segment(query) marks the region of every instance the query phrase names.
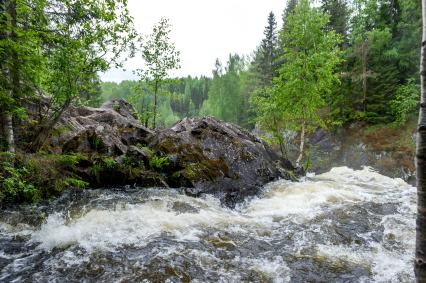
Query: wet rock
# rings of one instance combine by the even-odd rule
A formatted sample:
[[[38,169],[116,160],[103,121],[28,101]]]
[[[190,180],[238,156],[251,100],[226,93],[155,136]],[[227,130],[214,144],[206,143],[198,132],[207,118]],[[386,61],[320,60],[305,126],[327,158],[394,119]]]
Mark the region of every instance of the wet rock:
[[[407,142],[411,139],[411,134],[399,130],[389,127],[378,128],[377,130],[368,130],[367,126],[361,123],[353,123],[345,127],[330,132],[320,129],[317,130],[309,136],[306,145],[308,149],[310,165],[309,171],[317,173],[323,173],[329,171],[332,167],[347,166],[354,169],[360,169],[365,166],[369,166],[373,168],[386,176],[402,178],[411,184],[415,184],[415,173],[414,162],[415,148],[414,143]],[[295,146],[291,156],[294,157],[297,153],[297,149]],[[298,141],[290,141],[296,146]]]
[[[261,186],[268,182],[281,178],[291,179],[295,177],[294,171],[295,169],[289,161],[280,157],[274,152],[269,147],[265,142],[236,125],[220,121],[210,117],[205,118],[186,118],[176,124],[170,129],[163,130],[151,136],[149,140],[149,147],[161,155],[173,160],[168,168],[169,184],[174,187],[191,185],[192,189],[188,189],[189,194],[196,196],[206,193],[210,193],[219,197],[227,205],[232,206],[246,196],[256,194]]]
[[[143,161],[143,163],[147,165],[149,164],[149,160],[153,157],[153,153],[152,152],[149,148],[145,147],[141,148],[142,147],[133,146],[129,146],[129,147],[126,154],[127,157],[132,159],[133,160]]]
[[[112,156],[118,156],[126,153],[130,146],[140,143],[144,143],[148,135],[152,135],[154,133],[140,124],[133,114],[134,110],[130,104],[123,100],[119,99],[105,103],[101,108],[81,107],[70,107],[64,114],[60,121],[55,127],[55,134],[49,139],[49,146],[50,150],[56,153],[78,152],[83,153],[95,153],[106,154]]]

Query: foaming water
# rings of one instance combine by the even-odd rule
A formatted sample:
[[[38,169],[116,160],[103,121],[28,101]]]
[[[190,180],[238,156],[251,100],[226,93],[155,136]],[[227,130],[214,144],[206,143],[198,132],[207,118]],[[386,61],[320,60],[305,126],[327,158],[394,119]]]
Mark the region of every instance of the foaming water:
[[[172,190],[154,189],[89,190],[69,195],[48,205],[6,212],[0,219],[0,281],[34,281],[45,282],[56,281],[159,282],[388,282],[413,282],[412,262],[414,247],[416,199],[415,189],[400,179],[392,179],[381,175],[368,168],[356,171],[342,166],[318,176],[311,175],[301,182],[279,181],[265,185],[263,197],[248,200],[233,210],[221,206],[218,200],[210,196],[195,199]]]

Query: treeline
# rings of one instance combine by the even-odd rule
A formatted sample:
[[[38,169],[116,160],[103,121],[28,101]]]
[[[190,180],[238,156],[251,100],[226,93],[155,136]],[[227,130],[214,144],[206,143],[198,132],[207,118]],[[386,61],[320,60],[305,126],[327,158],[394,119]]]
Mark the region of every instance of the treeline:
[[[264,38],[252,55],[248,57],[231,54],[225,65],[217,59],[211,78],[181,78],[168,81],[163,87],[159,105],[159,118],[161,125],[167,126],[178,119],[188,116],[211,115],[252,129],[257,123],[266,130],[277,133],[278,139],[287,128],[302,130],[296,124],[301,124],[301,119],[295,108],[310,115],[305,119],[306,129],[318,126],[331,127],[355,121],[364,121],[371,124],[384,123],[403,124],[417,106],[419,93],[418,68],[421,31],[421,15],[420,2],[413,0],[322,0],[320,7],[314,7],[307,1],[291,0],[283,12],[283,25],[278,27],[274,13],[270,13],[264,33]],[[122,97],[130,99],[135,88],[141,89],[140,82],[125,81],[120,84],[102,83],[103,98]],[[150,99],[150,89],[146,88],[145,99]],[[307,64],[306,73],[301,72],[302,65]],[[151,108],[147,106],[144,113],[148,116]],[[294,102],[286,105],[283,100]],[[305,105],[298,105],[304,100]],[[303,82],[298,86],[296,81]],[[143,109],[135,103],[139,110]],[[310,88],[304,88],[310,83]]]
[[[237,55],[230,55],[228,63],[224,68],[217,59],[213,73],[213,78],[204,76],[169,79],[165,80],[162,84],[158,101],[157,126],[166,127],[185,117],[212,116],[248,127],[252,127],[249,117],[250,113],[250,109],[249,98],[250,92],[248,88],[249,82],[249,72],[247,72],[247,64],[244,58]],[[133,81],[126,80],[119,83],[109,82],[101,82],[101,92],[97,95],[93,95],[91,101],[91,106],[99,106],[102,102],[110,100],[114,98],[122,98],[132,103],[135,108],[138,112],[141,120],[146,126],[151,126],[151,122],[154,115],[153,110],[153,102],[154,98],[152,89],[145,80]]]
[[[332,127],[355,121],[364,121],[368,123],[404,123],[418,105],[419,86],[418,71],[421,18],[420,2],[415,0],[322,0],[321,5],[313,5],[307,0],[290,0],[283,12],[283,25],[278,27],[274,13],[268,16],[263,39],[251,56],[230,55],[226,63],[216,60],[211,78],[168,78],[168,72],[179,67],[179,53],[170,41],[169,34],[171,27],[166,18],[161,20],[143,42],[135,31],[125,0],[84,1],[80,0],[0,0],[0,69],[0,114],[3,126],[1,143],[7,151],[15,152],[15,127],[29,118],[25,110],[32,101],[49,101],[31,124],[31,137],[21,143],[28,151],[38,151],[61,116],[71,105],[77,103],[97,106],[105,100],[115,97],[122,97],[130,101],[138,111],[140,120],[148,127],[168,126],[182,117],[211,115],[250,128],[257,126],[272,134],[271,141],[280,144],[282,151],[286,153],[284,136],[289,132],[299,133],[302,153],[304,136],[317,127]],[[142,57],[146,63],[144,69],[134,70],[141,80],[132,82],[126,81],[119,84],[100,82],[98,73],[121,65],[119,58],[125,55]]]
[[[200,110],[205,100],[207,99],[212,79],[207,77],[194,78],[190,77],[170,80],[164,82],[158,100],[158,116],[157,127],[166,127],[185,117],[195,117],[201,115]],[[101,82],[101,91],[96,95],[92,96],[92,106],[99,106],[102,102],[117,98],[122,98],[132,103],[135,108],[138,112],[141,120],[146,126],[151,126],[150,122],[153,116],[152,106],[154,97],[151,90],[145,81],[127,81],[129,80],[118,83],[110,82]],[[140,93],[144,94],[141,97]]]

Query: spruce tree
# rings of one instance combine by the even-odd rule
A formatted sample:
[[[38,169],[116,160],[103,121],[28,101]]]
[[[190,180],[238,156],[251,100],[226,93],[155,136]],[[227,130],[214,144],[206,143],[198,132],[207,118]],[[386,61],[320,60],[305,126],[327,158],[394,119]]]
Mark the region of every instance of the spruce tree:
[[[256,59],[254,63],[256,67],[256,72],[259,79],[260,88],[263,89],[271,84],[272,80],[276,75],[277,67],[278,48],[277,33],[277,25],[276,21],[275,16],[271,11],[268,17],[268,24],[265,28],[264,33],[264,37],[258,50],[256,55]]]
[[[348,45],[348,31],[349,27],[348,26],[350,15],[347,0],[321,0],[321,7],[324,13],[329,14],[329,21],[327,25],[327,30],[334,30],[336,33],[341,35],[343,45]]]

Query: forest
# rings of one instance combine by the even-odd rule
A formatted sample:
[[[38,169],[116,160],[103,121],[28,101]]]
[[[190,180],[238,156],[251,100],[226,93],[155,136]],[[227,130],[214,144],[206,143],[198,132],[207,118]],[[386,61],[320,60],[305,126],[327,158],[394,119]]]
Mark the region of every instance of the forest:
[[[278,27],[275,15],[271,12],[265,20],[264,38],[251,55],[230,54],[227,62],[214,61],[211,77],[168,78],[161,87],[158,108],[158,126],[166,127],[185,117],[212,116],[252,129],[257,126],[271,135],[270,142],[281,144],[286,131],[311,132],[319,127],[333,129],[359,121],[372,125],[388,125],[398,127],[417,116],[420,89],[418,71],[420,52],[418,46],[421,35],[421,17],[420,2],[408,0],[396,1],[328,1],[321,2],[318,8],[303,2],[296,10],[298,1],[289,1],[282,14],[283,26]],[[150,126],[152,117],[153,91],[142,76],[140,81],[101,82],[94,97],[93,106],[117,96],[131,101],[144,118],[145,124]],[[306,82],[298,86],[301,77],[306,77]],[[301,30],[301,23],[307,24],[307,30]],[[305,69],[299,69],[302,63]]]
[[[390,1],[384,0],[324,0],[318,5],[305,0],[288,2],[282,12],[282,26],[278,26],[276,16],[272,12],[266,17],[263,38],[251,54],[229,54],[228,62],[212,62],[212,76],[170,78],[170,71],[180,68],[180,52],[169,38],[173,27],[167,18],[161,18],[149,35],[141,35],[135,30],[126,1],[41,0],[31,1],[4,0],[0,2],[1,16],[1,59],[0,109],[3,129],[0,141],[1,150],[7,153],[24,152],[46,152],[46,141],[58,132],[57,124],[72,105],[98,107],[112,99],[122,98],[131,103],[141,124],[149,128],[165,128],[186,117],[212,116],[224,121],[235,123],[249,130],[256,129],[269,144],[278,146],[282,155],[288,157],[288,135],[296,136],[299,141],[299,155],[291,161],[298,166],[306,166],[305,145],[306,136],[321,128],[331,131],[360,121],[369,125],[384,125],[395,129],[416,118],[420,87],[418,68],[420,54],[418,46],[421,34],[421,11],[419,1],[409,0]],[[133,70],[140,80],[115,82],[101,82],[99,74],[109,69],[122,67],[125,57],[142,57],[145,63],[140,69]],[[28,113],[38,105],[48,105],[39,109],[36,115]],[[10,169],[6,176],[20,173]],[[20,183],[9,176],[3,179]]]
[[[425,192],[426,126],[425,116],[426,72],[426,0],[284,0],[280,13],[265,14],[256,46],[251,46],[252,54],[230,53],[225,61],[216,53],[211,63],[211,74],[174,76],[184,62],[177,38],[173,38],[173,20],[162,15],[167,9],[184,16],[184,11],[203,16],[207,12],[189,1],[164,0],[164,10],[155,8],[156,3],[136,0],[0,0],[0,282],[361,282],[426,282],[426,196]],[[148,34],[140,32],[134,7],[145,8],[159,17]],[[102,81],[107,71],[125,70],[128,60],[141,59],[143,63],[131,70],[133,80]],[[220,9],[230,9],[236,21],[243,12],[235,7],[250,4],[245,0],[210,1]],[[272,3],[250,1],[252,10]],[[234,34],[233,40],[241,40],[246,34]]]
[[[153,116],[154,77],[139,70],[141,81],[101,82],[98,73],[120,64],[120,54],[139,56],[150,48],[154,50],[156,42],[147,43],[138,48],[138,39],[124,1],[112,1],[87,3],[82,1],[3,1],[2,39],[2,75],[1,108],[6,123],[10,118],[25,119],[24,101],[44,94],[51,98],[54,110],[40,122],[39,140],[70,103],[77,103],[96,106],[112,98],[124,98],[132,102],[146,125],[152,126],[153,118],[158,116],[159,126],[166,127],[185,117],[210,115],[252,129],[256,124],[278,136],[287,129],[301,130],[301,124],[308,130],[318,127],[336,127],[355,121],[364,121],[371,124],[389,123],[403,124],[416,109],[419,98],[418,64],[420,55],[418,45],[421,33],[420,2],[411,0],[393,1],[354,1],[326,0],[316,7],[304,2],[297,6],[298,1],[289,1],[282,15],[284,25],[278,28],[275,14],[271,12],[265,20],[264,38],[250,55],[230,54],[227,62],[213,61],[212,77],[169,78],[166,72],[179,66],[179,54],[172,43],[166,41],[172,26],[163,18],[151,34],[164,32],[163,41],[175,54],[164,59],[177,61],[165,67],[158,89],[158,112]],[[306,84],[298,86],[296,81],[305,76]],[[307,28],[301,31],[301,23],[305,23]],[[306,112],[307,117],[302,117],[300,112]],[[33,149],[41,146],[34,143]]]

